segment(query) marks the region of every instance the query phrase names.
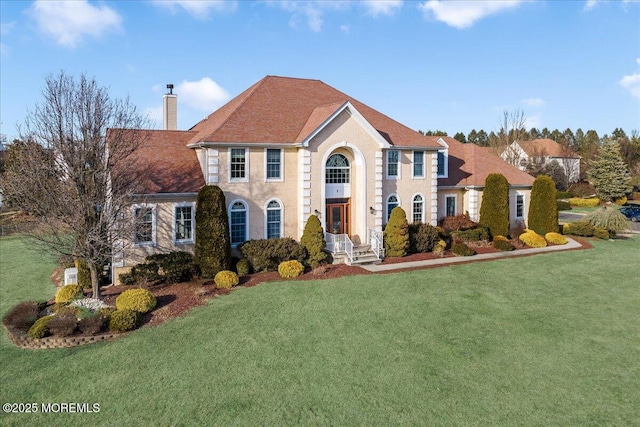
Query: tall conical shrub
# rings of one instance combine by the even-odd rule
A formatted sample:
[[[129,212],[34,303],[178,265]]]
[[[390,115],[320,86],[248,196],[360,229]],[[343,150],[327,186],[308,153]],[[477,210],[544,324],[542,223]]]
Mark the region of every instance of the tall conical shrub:
[[[316,268],[319,265],[327,260],[328,254],[322,250],[326,246],[326,242],[324,239],[324,232],[320,221],[316,215],[310,215],[306,224],[300,241],[301,245],[307,249],[308,255],[307,262],[312,268]]]
[[[386,256],[391,257],[401,257],[407,254],[409,247],[409,235],[408,224],[405,211],[400,206],[393,208],[388,222],[383,233],[383,237]]]
[[[199,190],[196,207],[196,224],[194,262],[199,265],[203,277],[209,278],[214,277],[220,271],[229,270],[231,259],[230,255],[231,251],[230,240],[229,224],[224,193],[218,186],[208,185]]]
[[[487,176],[483,193],[480,211],[480,224],[488,227],[492,236],[508,236],[510,222],[509,217],[509,184],[506,178],[502,174],[496,173],[492,173]]]
[[[556,199],[556,189],[555,184],[551,177],[544,175],[539,175],[535,180],[532,188],[531,195],[528,218],[528,228],[533,230],[540,235],[544,235],[549,232],[558,232],[558,213]]]

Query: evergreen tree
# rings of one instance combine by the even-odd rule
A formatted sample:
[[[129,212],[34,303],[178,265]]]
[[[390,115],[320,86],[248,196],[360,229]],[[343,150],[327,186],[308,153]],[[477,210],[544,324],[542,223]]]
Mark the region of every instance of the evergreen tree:
[[[480,224],[489,228],[492,236],[507,236],[510,224],[509,213],[509,184],[506,178],[502,174],[496,173],[492,173],[487,176],[480,209]]]
[[[463,132],[459,132],[454,135],[454,139],[462,143],[466,143],[467,141],[464,133]]]
[[[629,170],[620,153],[620,148],[618,142],[607,141],[601,148],[596,159],[590,163],[590,168],[588,174],[590,180],[596,189],[596,193],[601,201],[608,202],[623,197],[631,191]]]
[[[230,268],[231,254],[229,224],[224,193],[217,185],[207,185],[198,192],[196,208],[196,225],[194,257],[194,262],[199,265],[203,277],[209,278],[214,277],[219,272]]]
[[[316,215],[310,215],[306,224],[300,241],[301,245],[307,249],[308,255],[307,263],[314,269],[322,263],[327,261],[328,254],[322,250],[326,246],[326,242],[324,239],[324,233],[320,221]]]
[[[558,232],[558,214],[556,198],[556,191],[555,184],[551,177],[544,175],[539,175],[535,180],[532,188],[528,219],[528,228],[533,230],[538,234],[543,235],[549,232]]]
[[[405,211],[400,206],[393,208],[388,222],[383,233],[383,237],[386,256],[393,257],[401,257],[407,254],[409,247],[409,235],[408,224]]]

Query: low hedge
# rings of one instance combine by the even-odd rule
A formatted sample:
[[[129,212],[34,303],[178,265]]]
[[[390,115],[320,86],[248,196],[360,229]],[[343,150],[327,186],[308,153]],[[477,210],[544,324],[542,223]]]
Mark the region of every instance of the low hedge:
[[[459,239],[463,241],[469,242],[473,242],[485,240],[490,240],[490,233],[488,227],[478,227],[466,230],[456,231],[451,232],[451,236],[455,239]]]
[[[575,221],[577,222],[568,223],[564,224],[562,232],[566,235],[571,235],[585,237],[590,237],[594,235],[595,227],[587,221]]]
[[[284,261],[297,260],[302,264],[307,257],[307,250],[292,238],[273,238],[269,239],[261,239],[248,241],[239,246],[240,251],[249,262],[254,272],[269,271],[277,271],[280,263]]]
[[[600,202],[600,199],[596,197],[597,198],[570,198],[568,203],[572,206],[577,207],[595,207],[599,206]]]
[[[145,262],[135,266],[127,273],[120,274],[119,278],[122,285],[133,285],[142,280],[153,282],[176,283],[186,282],[190,281],[193,277],[198,275],[198,269],[194,261],[193,255],[187,252],[181,251],[175,251],[167,253],[150,255],[145,258]]]
[[[558,211],[572,210],[571,209],[571,204],[567,201],[561,200],[557,200],[556,202]]]
[[[476,252],[472,249],[467,246],[464,242],[459,241],[454,243],[453,244],[451,249],[454,254],[461,256],[472,256],[476,254]]]

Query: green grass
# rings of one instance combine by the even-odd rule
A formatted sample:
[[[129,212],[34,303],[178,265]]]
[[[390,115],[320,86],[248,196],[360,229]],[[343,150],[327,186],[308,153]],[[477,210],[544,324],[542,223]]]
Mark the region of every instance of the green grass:
[[[235,291],[192,311],[189,315],[153,328],[142,329],[114,342],[70,349],[27,351],[14,348],[2,337],[0,384],[0,402],[99,402],[99,414],[0,414],[0,425],[186,425],[563,425],[638,425],[640,410],[640,342],[638,310],[640,298],[636,267],[640,264],[640,235],[628,240],[593,241],[594,249],[532,256],[401,273],[349,277],[338,280],[271,283]],[[6,259],[21,254],[5,251],[5,245],[18,243],[0,240],[3,298],[11,288],[37,283],[30,298],[42,298],[41,283],[52,264],[22,271],[20,280],[4,272],[6,264],[20,264]],[[8,304],[3,301],[3,310],[27,295],[21,294]]]

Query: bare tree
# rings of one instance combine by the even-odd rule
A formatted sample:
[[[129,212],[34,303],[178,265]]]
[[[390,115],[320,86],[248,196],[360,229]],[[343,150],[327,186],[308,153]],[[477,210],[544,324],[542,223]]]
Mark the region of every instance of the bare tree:
[[[28,234],[50,250],[85,261],[90,271],[94,298],[100,298],[99,274],[111,257],[114,243],[132,235],[133,224],[126,225],[124,220],[132,195],[142,192],[140,178],[144,173],[140,164],[132,160],[132,155],[148,136],[149,123],[127,99],[112,99],[105,88],[83,75],[76,79],[62,72],[57,75],[49,75],[45,80],[42,103],[27,113],[24,125],[20,130],[21,142],[12,147],[2,184],[4,192],[13,207],[22,209],[36,219],[39,226]]]
[[[518,166],[519,158],[519,153],[515,150],[511,148],[511,144],[516,141],[522,141],[528,139],[528,134],[525,127],[526,119],[524,111],[520,110],[511,111],[503,110],[503,119],[499,122],[500,128],[496,133],[492,133],[492,137],[489,140],[489,146],[493,148],[496,154],[501,155],[504,153],[503,158],[512,165]]]

